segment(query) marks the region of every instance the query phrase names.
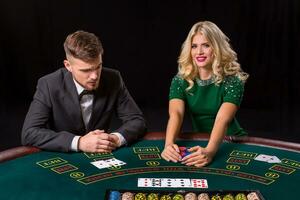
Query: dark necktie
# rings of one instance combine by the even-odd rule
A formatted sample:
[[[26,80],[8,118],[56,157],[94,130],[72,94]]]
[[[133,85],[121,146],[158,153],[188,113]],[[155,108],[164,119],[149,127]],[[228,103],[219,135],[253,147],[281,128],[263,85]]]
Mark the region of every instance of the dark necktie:
[[[86,95],[94,95],[94,91],[92,90],[83,90],[79,95],[79,102],[83,96]]]
[[[92,110],[92,102],[89,100],[93,100],[88,98],[81,98],[85,95],[93,95],[94,93],[94,91],[85,90],[81,92],[79,96],[79,100],[81,108],[82,118],[86,128],[87,126],[91,116]]]

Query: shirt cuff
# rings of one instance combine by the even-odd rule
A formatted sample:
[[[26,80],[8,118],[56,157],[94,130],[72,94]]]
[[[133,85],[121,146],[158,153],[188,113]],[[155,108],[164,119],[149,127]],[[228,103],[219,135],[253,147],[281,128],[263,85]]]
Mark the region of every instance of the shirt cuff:
[[[123,135],[117,132],[114,132],[110,134],[116,135],[119,139],[119,145],[118,143],[119,147],[125,145],[127,143],[126,140]]]
[[[78,152],[78,143],[80,136],[75,136],[72,141],[71,146],[71,150],[74,151]]]

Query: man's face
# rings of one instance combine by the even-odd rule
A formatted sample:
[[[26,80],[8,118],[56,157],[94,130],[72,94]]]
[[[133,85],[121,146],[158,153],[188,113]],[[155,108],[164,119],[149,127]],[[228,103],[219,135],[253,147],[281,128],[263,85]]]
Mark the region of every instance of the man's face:
[[[87,90],[93,90],[97,88],[98,87],[101,74],[102,66],[102,57],[100,54],[99,57],[93,61],[88,63],[81,60],[73,57],[71,56],[67,56],[67,60],[64,60],[64,64],[67,69],[67,70],[71,72],[74,79],[83,87]]]

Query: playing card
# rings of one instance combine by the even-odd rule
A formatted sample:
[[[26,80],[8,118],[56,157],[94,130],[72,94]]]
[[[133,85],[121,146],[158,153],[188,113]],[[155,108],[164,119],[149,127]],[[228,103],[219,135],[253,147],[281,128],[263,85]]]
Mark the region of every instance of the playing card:
[[[138,187],[157,187],[174,188],[187,188],[191,187],[191,183],[190,179],[181,179],[163,178],[138,178]]]
[[[269,163],[281,163],[281,161],[278,157],[274,156],[272,156],[269,158],[270,159],[266,161]]]
[[[152,178],[151,181],[151,187],[161,187],[161,180],[163,179],[157,178]]]
[[[110,167],[110,165],[103,160],[99,160],[97,161],[91,162],[91,164],[92,164],[98,168],[101,169]]]
[[[163,179],[157,178],[138,178],[138,187],[161,187],[161,180]]]
[[[113,158],[110,159],[102,160],[95,161],[90,163],[92,164],[98,168],[101,169],[106,168],[119,166],[127,164],[126,163],[120,160]]]
[[[257,156],[257,158],[256,156],[254,160],[266,162],[268,162],[268,160],[272,157],[269,155],[261,154]]]
[[[165,187],[180,188],[184,187],[185,188],[191,187],[191,184],[190,179],[174,179],[168,178],[164,178],[162,179],[162,183],[161,187]]]
[[[208,188],[208,184],[206,179],[191,179],[191,187],[194,188]]]
[[[187,188],[191,187],[191,183],[190,179],[175,179],[175,186],[177,186]]]
[[[152,182],[151,179],[152,178],[138,178],[138,187],[150,187]]]
[[[115,158],[110,158],[112,159],[103,160],[110,166],[115,166],[113,167],[119,166],[127,164],[126,163],[122,161]]]
[[[138,178],[138,187],[154,187],[173,188],[208,188],[208,184],[206,179],[188,179],[180,178],[176,179],[170,178]]]

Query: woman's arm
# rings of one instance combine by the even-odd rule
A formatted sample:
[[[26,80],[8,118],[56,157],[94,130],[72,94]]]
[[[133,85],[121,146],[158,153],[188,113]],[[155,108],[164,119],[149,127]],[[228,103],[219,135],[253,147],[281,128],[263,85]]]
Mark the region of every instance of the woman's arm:
[[[193,165],[197,167],[201,167],[206,165],[210,163],[212,160],[224,138],[229,124],[232,120],[234,118],[236,111],[237,113],[238,108],[235,104],[227,102],[226,102],[221,105],[221,106],[217,114],[211,134],[208,144],[205,148],[198,146],[190,148],[190,151],[195,152],[187,156],[182,160],[184,164],[189,165]]]
[[[165,160],[170,161],[176,162],[180,160],[181,158],[179,154],[179,150],[177,145],[173,143],[175,143],[176,138],[180,131],[183,119],[185,110],[185,104],[183,100],[179,99],[171,99],[169,102],[169,118],[167,126],[166,135],[165,148],[162,153],[162,156]]]
[[[214,155],[217,151],[225,136],[228,127],[230,123],[234,117],[239,107],[232,103],[226,102],[224,102],[221,106],[217,114],[214,124],[211,134],[206,150]]]
[[[185,105],[183,100],[179,99],[173,99],[169,101],[169,118],[167,126],[166,135],[166,139],[165,146],[174,143],[179,132],[180,131],[184,115],[185,109]]]

